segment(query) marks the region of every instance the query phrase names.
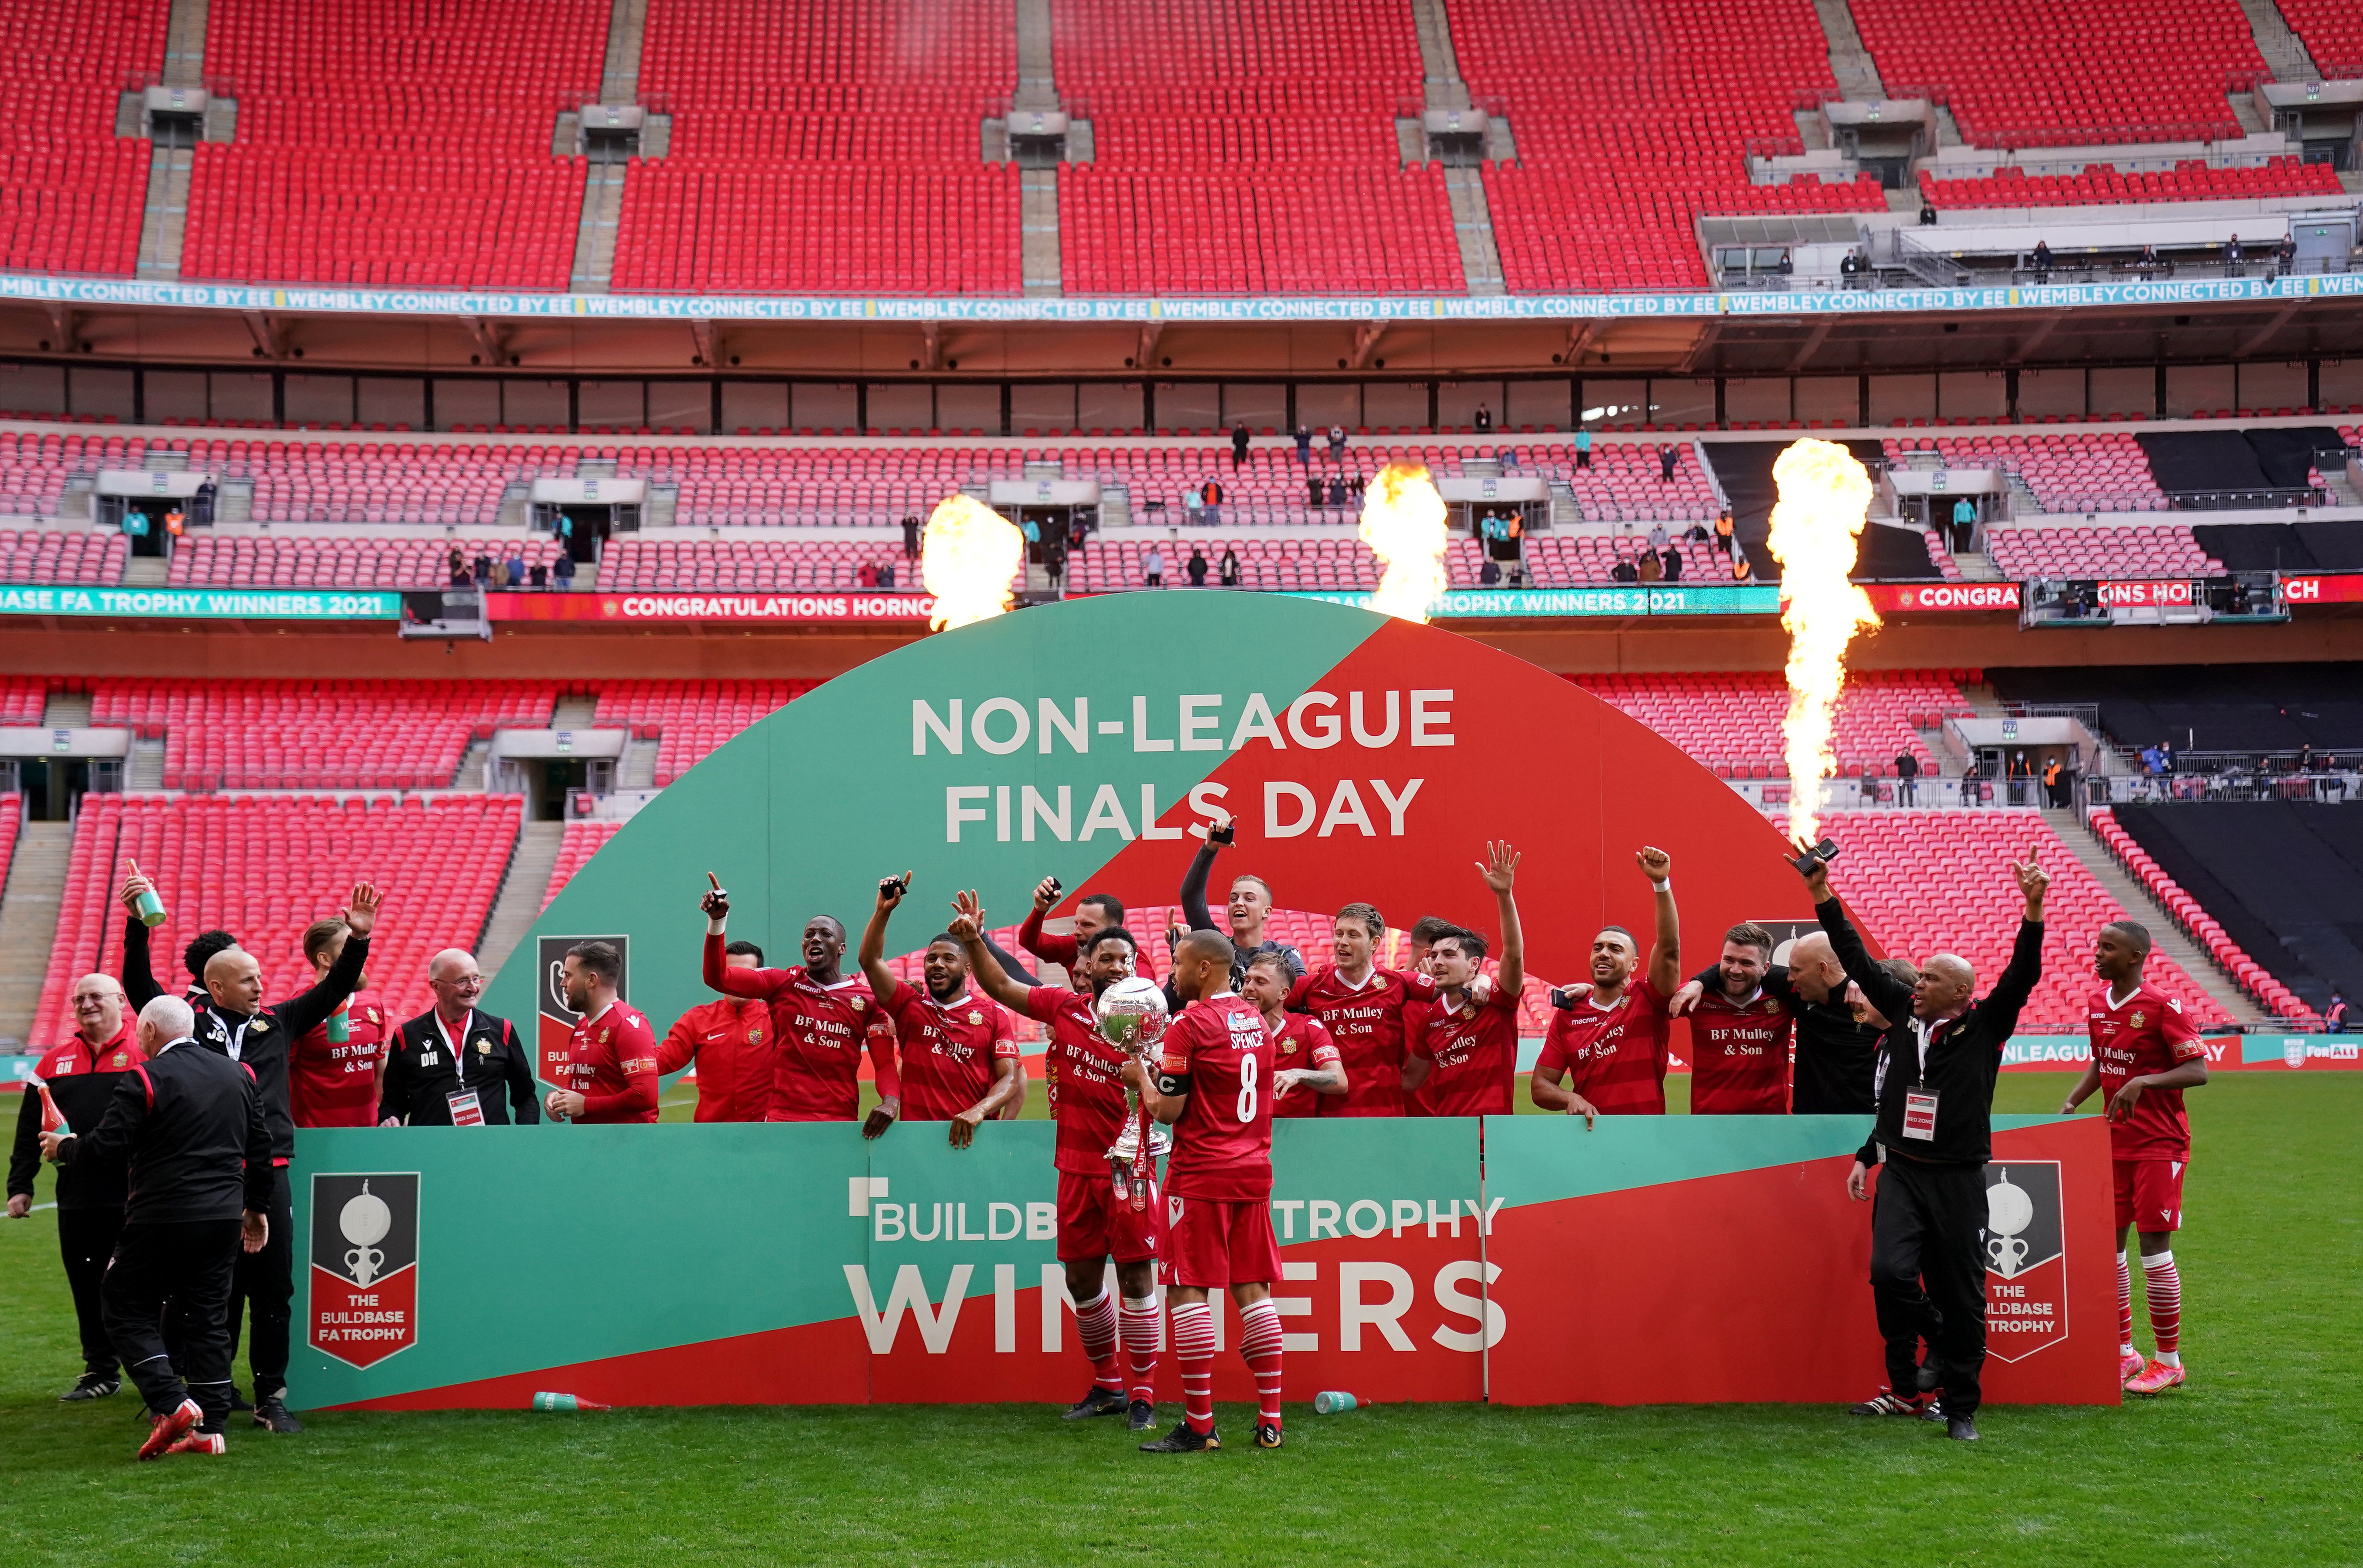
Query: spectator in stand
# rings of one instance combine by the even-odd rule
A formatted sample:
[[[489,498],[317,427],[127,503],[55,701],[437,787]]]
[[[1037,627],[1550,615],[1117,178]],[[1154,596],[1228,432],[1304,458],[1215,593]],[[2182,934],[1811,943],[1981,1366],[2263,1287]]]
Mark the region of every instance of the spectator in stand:
[[[2224,248],[2224,271],[2226,277],[2245,276],[2245,248],[2235,233],[2230,238]]]
[[[2038,283],[2047,282],[2052,264],[2052,254],[2047,239],[2039,239],[2032,254],[2032,269]]]
[[[921,552],[921,520],[916,514],[907,514],[901,522],[904,552],[906,558],[916,559]]]
[[[1656,551],[1645,551],[1639,557],[1636,565],[1637,581],[1643,584],[1655,584],[1662,580],[1662,560]]]
[[[1331,476],[1328,486],[1327,503],[1331,508],[1343,508],[1348,504],[1348,480],[1341,473]]]
[[[1898,754],[1893,762],[1897,777],[1896,801],[1899,805],[1911,806],[1916,804],[1916,781],[1921,770],[1917,757],[1908,749]]]
[[[545,564],[538,562],[529,567],[529,587],[535,590],[543,590],[548,586],[549,569]]]
[[[575,575],[575,563],[571,554],[561,550],[556,555],[550,569],[554,585],[559,591],[571,591]]]
[[[675,1074],[694,1064],[698,1099],[693,1120],[699,1122],[760,1122],[766,1121],[774,1074],[770,1004],[760,998],[725,996],[692,1008],[678,1020],[658,1047],[659,1075]],[[759,968],[764,966],[761,949],[753,942],[735,940],[725,946],[726,966]]]
[[[472,558],[470,582],[480,589],[489,585],[493,563],[489,555],[481,551]]]
[[[165,514],[165,526],[168,536],[174,537],[182,536],[185,534],[186,516],[178,505],[174,504]]]
[[[2346,1031],[2348,1007],[2341,992],[2334,988],[2324,1014],[2325,1032],[2342,1035]]]
[[[2296,248],[2293,235],[2284,235],[2275,249],[2275,277],[2290,275],[2295,271]]]
[[[1193,527],[1201,524],[1203,513],[1203,487],[1193,484],[1183,491],[1182,499],[1186,525]]]
[[[1473,426],[1476,433],[1481,435],[1489,434],[1493,430],[1493,417],[1489,406],[1481,401],[1473,415]]]
[[[1305,480],[1308,505],[1315,508],[1320,507],[1323,503],[1325,490],[1324,481],[1320,476],[1309,474]]]
[[[865,560],[858,567],[856,574],[857,585],[863,590],[874,590],[877,586],[877,567],[872,563]]]
[[[2055,756],[2047,762],[2042,775],[2042,778],[2047,804],[2054,809],[2064,809],[2069,806],[2071,789],[2062,760]]]
[[[207,477],[200,483],[191,499],[189,520],[193,525],[205,526],[213,525],[218,488],[213,479]]]
[[[1734,517],[1727,505],[1718,514],[1714,530],[1716,546],[1727,558],[1735,553],[1736,544]]]
[[[1231,435],[1234,470],[1245,465],[1251,437],[1248,426],[1243,421],[1234,425]]]
[[[1620,548],[1611,574],[1613,581],[1622,584],[1636,583],[1639,580],[1637,569],[1634,562],[1625,557]]]
[[[1670,545],[1660,555],[1664,580],[1668,582],[1678,582],[1681,580],[1684,569],[1684,558],[1679,548]]]
[[[1313,436],[1311,429],[1301,422],[1294,431],[1296,459],[1300,465],[1309,467]]]
[[[1239,563],[1232,548],[1226,545],[1217,567],[1220,584],[1226,588],[1236,588],[1239,586],[1241,575]]]
[[[2135,265],[2145,281],[2150,281],[2161,264],[2154,244],[2145,242]]]
[[[1918,220],[1920,226],[1935,226],[1938,221],[1937,212],[1929,197],[1924,193],[1923,200],[1919,210]]]
[[[466,559],[460,547],[453,545],[449,551],[447,561],[449,583],[461,586],[470,580]]]
[[[1731,575],[1735,583],[1745,584],[1754,581],[1754,572],[1751,560],[1745,550],[1735,548],[1731,555]]]
[[[1202,588],[1204,584],[1210,568],[1200,547],[1193,543],[1191,554],[1185,565],[1185,570],[1192,587]]]
[[[1577,469],[1589,469],[1592,464],[1591,460],[1592,436],[1588,427],[1580,425],[1575,436],[1574,446]]]
[[[1953,537],[1949,547],[1955,551],[1968,550],[1974,537],[1978,516],[1977,503],[1966,494],[1957,499],[1952,510]]]
[[[1501,570],[1497,562],[1489,555],[1482,559],[1480,569],[1480,584],[1484,587],[1494,587],[1499,585],[1501,579]]]
[[[1670,541],[1670,536],[1662,522],[1654,524],[1648,534],[1648,541],[1652,551],[1664,551]]]
[[[1162,584],[1164,562],[1160,548],[1153,542],[1143,559],[1144,580],[1147,586],[1152,588],[1160,588]]]
[[[561,546],[571,551],[575,536],[575,524],[570,514],[561,510],[557,516],[555,524],[555,534]]]
[[[506,564],[506,586],[513,588],[521,588],[527,583],[528,569],[523,556],[522,544],[514,547]]]
[[[472,954],[455,948],[439,952],[429,961],[428,984],[436,998],[432,1010],[399,1025],[388,1043],[376,1113],[379,1126],[470,1126],[538,1123],[541,1117],[535,1085],[536,1062],[515,1026],[506,1020],[477,1010],[484,982]]]
[[[136,503],[126,509],[121,525],[124,535],[131,538],[145,538],[150,531],[150,519],[142,509]]]
[[[1672,482],[1679,462],[1679,449],[1670,443],[1660,446],[1659,453],[1661,473],[1661,483]]]
[[[1776,274],[1785,281],[1793,275],[1793,261],[1791,250],[1784,247],[1776,264]],[[1846,268],[1842,263],[1842,271],[1851,271]]]
[[[1333,462],[1340,462],[1346,450],[1347,435],[1342,426],[1332,425],[1327,435],[1328,449]]]
[[[2170,776],[2174,773],[2174,757],[2170,740],[2162,740],[2158,746],[2159,760],[2159,773]]]

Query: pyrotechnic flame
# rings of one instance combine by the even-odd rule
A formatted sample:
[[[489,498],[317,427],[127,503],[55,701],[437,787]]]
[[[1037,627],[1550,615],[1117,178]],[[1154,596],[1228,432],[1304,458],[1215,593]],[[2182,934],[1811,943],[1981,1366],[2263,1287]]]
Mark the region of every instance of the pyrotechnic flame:
[[[1865,467],[1841,445],[1804,438],[1782,452],[1773,469],[1781,498],[1771,513],[1768,549],[1782,568],[1783,625],[1792,637],[1785,674],[1792,699],[1783,724],[1786,759],[1792,788],[1792,834],[1809,844],[1817,838],[1823,781],[1836,770],[1832,744],[1835,710],[1845,682],[1847,648],[1858,631],[1881,624],[1866,593],[1849,581],[1873,489]]]
[[[1448,545],[1445,504],[1425,465],[1388,464],[1370,481],[1360,518],[1359,536],[1387,568],[1370,607],[1390,614],[1424,623],[1448,584],[1444,558]]]
[[[937,630],[955,628],[998,616],[1010,609],[1012,580],[1019,569],[1025,548],[1025,537],[1017,527],[973,498],[955,492],[937,504],[926,525],[922,549],[921,572],[923,586],[937,599],[930,624]]]

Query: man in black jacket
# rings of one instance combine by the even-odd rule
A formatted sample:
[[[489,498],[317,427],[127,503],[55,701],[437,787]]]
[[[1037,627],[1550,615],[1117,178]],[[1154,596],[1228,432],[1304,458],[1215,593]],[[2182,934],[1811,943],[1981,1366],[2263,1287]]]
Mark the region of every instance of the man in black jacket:
[[[438,999],[433,1010],[402,1024],[390,1043],[377,1116],[381,1126],[421,1126],[532,1124],[539,1121],[534,1063],[517,1031],[508,1021],[476,1010],[483,982],[472,954],[449,948],[429,960],[429,984]]]
[[[2032,857],[2011,866],[2025,904],[2011,962],[1984,999],[1973,1004],[1974,971],[1958,955],[1941,953],[1927,957],[1916,986],[1907,988],[1868,953],[1827,884],[1825,865],[1815,859],[1807,878],[1818,916],[1841,965],[1872,1010],[1892,1021],[1879,1044],[1875,1127],[1848,1176],[1849,1195],[1863,1199],[1873,1165],[1880,1169],[1873,1211],[1871,1281],[1886,1356],[1888,1387],[1853,1413],[1947,1419],[1948,1437],[1973,1441],[1985,1343],[1986,1268],[1980,1247],[1988,1211],[1983,1170],[1991,1154],[1990,1116],[2002,1048],[2042,972],[2043,901],[2050,878]],[[1915,1342],[1925,1339],[1929,1352],[1926,1367],[1915,1366]],[[1942,1408],[1927,1395],[1941,1387]]]
[[[323,1023],[357,988],[364,967],[380,897],[373,884],[358,883],[339,917],[349,929],[344,948],[325,976],[310,989],[280,1004],[261,1005],[263,977],[253,955],[235,946],[215,954],[205,967],[207,999],[194,1015],[194,1038],[252,1071],[272,1143],[269,1245],[238,1259],[228,1303],[228,1331],[233,1357],[249,1301],[253,1309],[249,1361],[254,1382],[253,1419],[257,1426],[285,1434],[302,1430],[283,1404],[294,1288],[292,1197],[285,1170],[294,1154],[294,1125],[288,1079],[291,1044]],[[123,983],[131,1005],[140,1008],[161,992],[150,969],[148,929],[137,916],[138,899],[151,886],[135,868],[126,880],[121,898],[132,914],[126,923]]]
[[[254,1073],[194,1036],[194,1015],[181,999],[159,996],[142,1007],[138,1044],[148,1059],[119,1077],[105,1113],[93,1131],[41,1133],[43,1154],[67,1170],[83,1165],[128,1165],[128,1199],[125,1223],[102,1290],[105,1318],[112,1342],[145,1399],[152,1420],[139,1457],[152,1460],[170,1451],[220,1455],[231,1389],[227,1302],[236,1260],[257,1254],[272,1238],[272,1144]],[[164,1343],[161,1320],[169,1300],[180,1328],[179,1372]]]
[[[1791,945],[1788,964],[1769,967],[1761,979],[1762,991],[1779,1000],[1794,1020],[1794,1055],[1791,1110],[1793,1114],[1871,1114],[1876,1109],[1873,1074],[1881,1028],[1857,1020],[1847,999],[1847,977],[1825,933],[1815,932],[1799,936]],[[1719,963],[1695,975],[1670,1002],[1669,1016],[1682,1017],[1692,1010],[1707,988],[1722,986],[1732,995]],[[1731,999],[1743,999],[1745,990]]]

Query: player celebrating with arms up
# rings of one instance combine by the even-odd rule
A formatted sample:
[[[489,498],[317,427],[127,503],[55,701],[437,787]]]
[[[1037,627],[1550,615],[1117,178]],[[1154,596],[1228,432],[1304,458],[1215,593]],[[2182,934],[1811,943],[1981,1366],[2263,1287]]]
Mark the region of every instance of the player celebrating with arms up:
[[[949,1142],[953,1148],[967,1148],[982,1119],[1014,1117],[1022,1106],[1026,1079],[1013,1018],[998,1002],[971,993],[970,963],[963,942],[946,932],[930,940],[923,956],[926,992],[896,979],[883,960],[885,931],[892,914],[907,892],[912,872],[881,880],[876,906],[865,930],[858,957],[877,1003],[896,1026],[905,1113],[914,1121],[949,1121]]]
[[[1412,1030],[1403,1083],[1416,1114],[1440,1116],[1514,1114],[1518,1010],[1524,980],[1522,932],[1512,888],[1520,856],[1507,842],[1487,844],[1488,861],[1476,867],[1496,898],[1503,939],[1499,969],[1490,993],[1477,994],[1487,945],[1481,934],[1450,927],[1435,937],[1427,962],[1443,995]]]
[[[1661,849],[1645,846],[1635,858],[1654,887],[1656,934],[1647,974],[1635,980],[1639,960],[1632,933],[1622,926],[1605,926],[1593,940],[1591,959],[1592,984],[1584,994],[1571,996],[1550,1025],[1530,1079],[1530,1094],[1538,1108],[1585,1116],[1588,1131],[1598,1114],[1665,1114],[1664,1087],[1670,1033],[1668,1000],[1680,984],[1680,928],[1670,884],[1670,857]],[[1555,1007],[1565,993],[1554,993]]]
[[[2190,1153],[2190,1131],[2181,1091],[2208,1082],[2205,1048],[2178,1003],[2141,976],[2152,943],[2146,927],[2126,919],[2102,926],[2096,940],[2093,970],[2102,983],[2090,1001],[2088,1022],[2093,1063],[2065,1099],[2061,1113],[2070,1113],[2097,1088],[2102,1091],[2110,1126],[2115,1192],[2121,1383],[2130,1394],[2157,1395],[2185,1381],[2179,1346],[2181,1288],[2171,1246],[2181,1215],[2181,1191]],[[2147,1366],[2134,1347],[2130,1275],[2124,1241],[2127,1230],[2137,1231],[2157,1355]]]
[[[1137,944],[1121,926],[1102,927],[1083,941],[1075,961],[1088,990],[1024,985],[1010,977],[986,944],[983,911],[973,890],[958,894],[949,934],[963,944],[975,982],[992,999],[1049,1025],[1050,1043],[1045,1065],[1047,1096],[1057,1126],[1054,1162],[1058,1175],[1057,1244],[1084,1352],[1093,1365],[1093,1386],[1064,1419],[1126,1414],[1134,1431],[1154,1426],[1154,1376],[1160,1330],[1155,1264],[1164,1244],[1163,1199],[1152,1175],[1145,1203],[1137,1209],[1114,1191],[1107,1153],[1122,1131],[1129,1110],[1120,1071],[1130,1056],[1101,1033],[1093,1003],[1109,986],[1133,976]],[[1107,1264],[1112,1257],[1124,1300],[1120,1316],[1104,1284]],[[1130,1364],[1129,1397],[1115,1357],[1119,1332]]]
[[[1270,1217],[1273,1042],[1258,1010],[1229,988],[1235,945],[1223,933],[1193,930],[1176,949],[1170,987],[1189,1004],[1168,1027],[1153,1079],[1136,1061],[1124,1069],[1151,1115],[1176,1130],[1167,1176],[1171,1230],[1170,1320],[1185,1402],[1185,1419],[1162,1439],[1141,1445],[1144,1452],[1195,1452],[1219,1450],[1211,1388],[1215,1334],[1207,1292],[1227,1286],[1241,1316],[1240,1349],[1258,1387],[1257,1447],[1281,1447],[1281,1393],[1283,1336],[1270,1285],[1280,1276],[1280,1259]]]

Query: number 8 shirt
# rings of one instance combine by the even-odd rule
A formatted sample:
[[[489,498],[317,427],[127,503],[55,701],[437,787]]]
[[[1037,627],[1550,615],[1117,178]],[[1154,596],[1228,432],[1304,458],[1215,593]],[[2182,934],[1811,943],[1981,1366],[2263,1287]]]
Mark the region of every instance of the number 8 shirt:
[[[1192,1004],[1170,1025],[1163,1038],[1159,1075],[1189,1099],[1174,1127],[1175,1143],[1166,1174],[1173,1284],[1209,1289],[1279,1279],[1279,1256],[1270,1220],[1271,1113],[1270,1084],[1275,1050],[1259,1009],[1226,990]]]

